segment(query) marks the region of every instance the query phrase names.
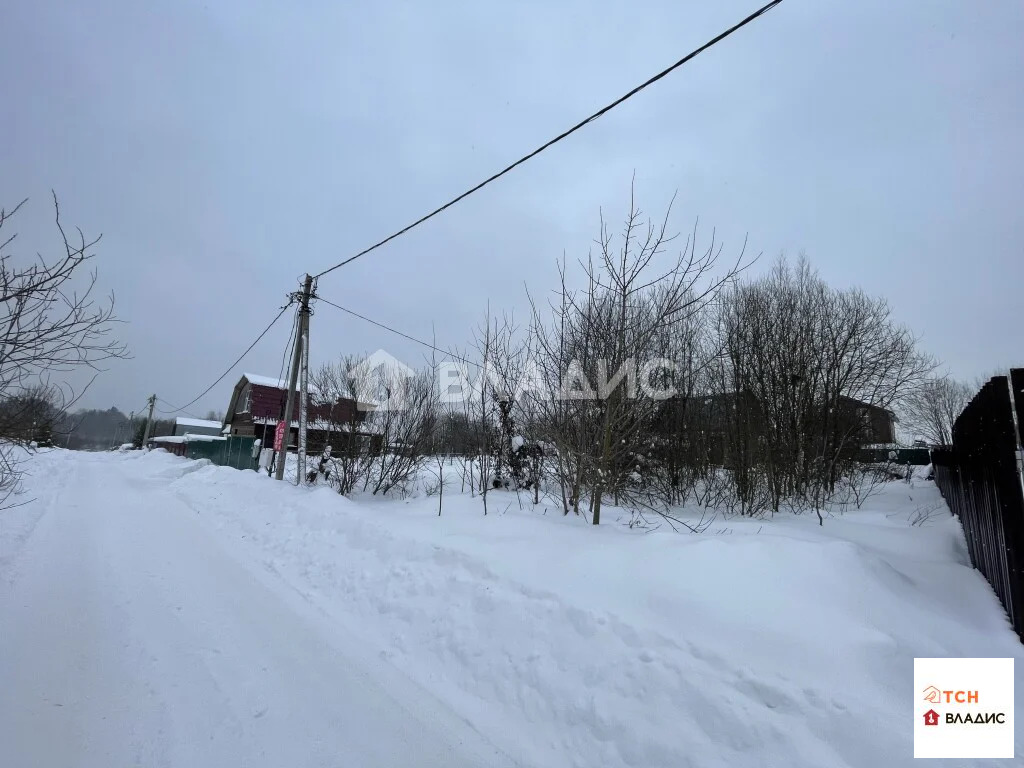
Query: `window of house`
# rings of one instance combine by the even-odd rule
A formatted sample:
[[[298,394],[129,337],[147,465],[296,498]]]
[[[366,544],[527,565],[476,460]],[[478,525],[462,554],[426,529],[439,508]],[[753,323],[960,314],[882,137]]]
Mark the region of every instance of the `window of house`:
[[[249,413],[251,410],[251,384],[246,384],[239,396],[238,400],[238,404],[235,412],[239,414]]]
[[[857,414],[860,420],[862,427],[866,430],[871,430],[872,425],[871,415],[869,409],[861,407],[857,409]]]

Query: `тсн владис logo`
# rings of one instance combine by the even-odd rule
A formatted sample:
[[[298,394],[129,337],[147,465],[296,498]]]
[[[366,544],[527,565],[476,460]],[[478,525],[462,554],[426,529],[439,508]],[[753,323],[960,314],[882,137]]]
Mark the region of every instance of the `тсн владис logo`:
[[[1014,756],[1013,706],[1014,702],[1013,659],[935,659],[915,658],[914,758],[1005,758]]]

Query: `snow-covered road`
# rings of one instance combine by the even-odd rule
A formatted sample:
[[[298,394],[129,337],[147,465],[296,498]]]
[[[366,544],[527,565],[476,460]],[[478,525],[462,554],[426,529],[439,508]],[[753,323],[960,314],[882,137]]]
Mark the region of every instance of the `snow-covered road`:
[[[988,582],[970,565],[961,530],[931,482],[889,483],[861,509],[838,511],[819,526],[814,516],[783,514],[761,520],[727,517],[702,536],[628,528],[611,512],[601,527],[494,492],[489,516],[453,476],[438,517],[439,497],[416,494],[404,500],[344,499],[326,487],[298,488],[257,475],[158,453],[92,454],[53,450],[26,458],[26,505],[0,512],[0,768],[303,766],[529,766],[533,768],[911,768],[915,657],[1013,657],[1024,670],[1024,652]],[[958,762],[964,766],[1020,766],[1010,759]],[[1016,709],[1024,712],[1024,686],[1017,682]]]
[[[0,552],[0,764],[14,768],[57,766],[212,766],[491,766],[507,764],[506,758],[443,704],[399,673],[258,565],[226,550],[196,512],[150,478],[131,474],[132,463],[56,451],[34,468],[47,476],[31,478],[34,510],[13,551]]]

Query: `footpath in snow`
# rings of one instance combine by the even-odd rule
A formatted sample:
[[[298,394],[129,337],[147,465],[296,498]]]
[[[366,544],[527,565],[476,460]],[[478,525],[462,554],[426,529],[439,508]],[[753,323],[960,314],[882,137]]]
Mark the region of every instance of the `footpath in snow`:
[[[558,767],[911,766],[914,656],[1024,656],[989,585],[971,568],[958,524],[943,508],[921,525],[910,525],[917,511],[942,504],[931,482],[892,483],[863,509],[827,519],[821,528],[813,516],[720,520],[702,535],[637,531],[613,522],[596,527],[493,493],[486,518],[479,501],[447,490],[440,519],[435,498],[347,501],[326,488],[296,489],[253,473],[214,467],[162,454],[94,455],[55,451],[35,456],[29,486],[38,503],[18,510],[0,530],[0,625],[14,629],[0,633],[0,742],[23,758],[10,765],[510,765]],[[978,760],[978,766],[1018,765],[1015,761]],[[1017,712],[1024,711],[1023,686],[1017,684]]]

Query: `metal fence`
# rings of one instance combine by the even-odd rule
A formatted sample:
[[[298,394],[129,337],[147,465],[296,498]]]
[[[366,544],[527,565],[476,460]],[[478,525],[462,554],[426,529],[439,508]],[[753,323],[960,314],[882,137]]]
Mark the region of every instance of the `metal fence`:
[[[936,482],[949,507],[960,518],[973,564],[987,578],[1004,606],[1016,632],[1024,642],[1024,474],[1021,449],[1024,436],[1021,431],[1024,414],[1024,369],[1013,369],[1008,376],[993,377],[979,392],[954,423],[952,448],[934,449],[932,456]]]
[[[258,454],[254,456],[254,449],[255,437],[230,436],[225,439],[211,440],[194,440],[188,442],[185,455],[189,458],[194,459],[206,458],[216,465],[232,467],[238,469],[258,469]]]

